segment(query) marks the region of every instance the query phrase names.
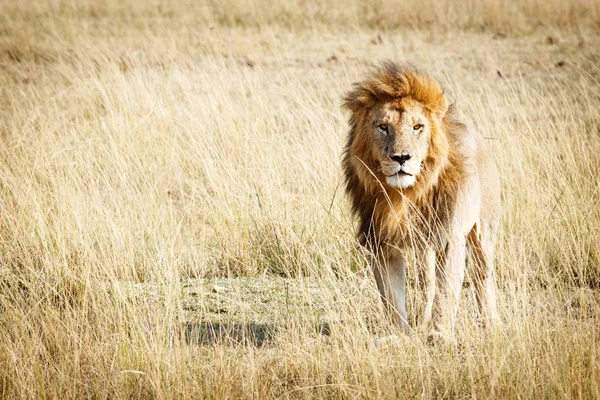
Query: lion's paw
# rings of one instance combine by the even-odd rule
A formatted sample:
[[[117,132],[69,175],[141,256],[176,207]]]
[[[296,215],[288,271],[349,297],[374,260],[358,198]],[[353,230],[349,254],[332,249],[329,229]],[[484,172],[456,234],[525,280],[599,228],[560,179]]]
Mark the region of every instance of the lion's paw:
[[[385,348],[392,346],[400,346],[402,342],[402,340],[399,336],[395,335],[386,335],[388,336],[383,336],[378,338],[374,340],[374,345],[376,349],[380,349]]]
[[[437,347],[441,347],[456,348],[460,346],[453,335],[446,333],[438,331],[431,331],[425,334],[426,343],[433,346]]]

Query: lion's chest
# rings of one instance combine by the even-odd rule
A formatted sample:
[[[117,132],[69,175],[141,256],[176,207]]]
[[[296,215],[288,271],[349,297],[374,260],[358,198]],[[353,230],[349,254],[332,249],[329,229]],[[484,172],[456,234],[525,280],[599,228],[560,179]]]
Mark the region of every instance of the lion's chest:
[[[416,204],[412,202],[405,201],[397,204],[388,204],[379,210],[379,220],[381,239],[390,244],[401,248],[408,247],[412,247],[418,242],[429,241],[433,232],[436,231],[439,224],[435,221],[439,219],[431,206],[427,206]]]

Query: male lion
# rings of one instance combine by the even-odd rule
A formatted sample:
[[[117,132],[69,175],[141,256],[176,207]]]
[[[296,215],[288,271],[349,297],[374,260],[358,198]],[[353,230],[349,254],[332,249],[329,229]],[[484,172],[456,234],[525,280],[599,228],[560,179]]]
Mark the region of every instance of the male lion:
[[[405,251],[413,248],[419,266],[420,284],[425,287],[426,301],[421,322],[432,335],[451,336],[464,276],[468,243],[475,260],[473,279],[479,311],[485,323],[492,323],[497,319],[493,265],[495,243],[501,212],[499,176],[489,146],[479,133],[457,121],[453,105],[449,105],[439,82],[413,66],[385,62],[345,96],[343,106],[351,112],[350,125],[343,160],[347,193],[351,196],[353,213],[359,218],[359,240],[369,251],[376,282],[384,303],[402,328],[409,329],[405,301],[406,280]]]

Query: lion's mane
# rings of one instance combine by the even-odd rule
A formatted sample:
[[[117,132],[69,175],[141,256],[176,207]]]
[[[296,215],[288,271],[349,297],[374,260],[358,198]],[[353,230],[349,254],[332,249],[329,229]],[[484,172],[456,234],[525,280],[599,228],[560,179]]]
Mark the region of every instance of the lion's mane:
[[[352,200],[352,211],[359,219],[359,239],[362,244],[385,241],[397,244],[408,237],[409,226],[432,226],[431,218],[447,211],[449,202],[453,201],[457,189],[464,175],[464,161],[455,142],[467,127],[457,121],[454,106],[448,104],[441,85],[437,80],[411,65],[388,62],[375,69],[365,80],[355,84],[353,88],[344,98],[343,106],[351,112],[349,123],[350,127],[342,161],[347,192]],[[398,100],[409,97],[423,105],[431,126],[431,132],[428,156],[423,160],[422,169],[414,186],[401,190],[389,187],[378,177],[376,161],[372,159],[371,144],[372,136],[368,122],[370,113],[377,104]],[[420,234],[428,234],[421,229]]]

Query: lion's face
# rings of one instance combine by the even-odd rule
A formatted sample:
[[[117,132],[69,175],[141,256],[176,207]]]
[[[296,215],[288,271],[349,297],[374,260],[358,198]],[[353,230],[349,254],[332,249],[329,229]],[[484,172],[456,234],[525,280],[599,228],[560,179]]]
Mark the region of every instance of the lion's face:
[[[412,199],[422,198],[437,183],[439,175],[447,161],[450,153],[449,144],[444,123],[449,107],[440,82],[409,65],[398,65],[391,63],[385,63],[363,81],[355,84],[353,89],[344,96],[344,107],[352,113],[349,120],[350,129],[343,163],[347,180],[347,190],[356,194],[355,207],[360,207],[364,199],[361,191],[354,188],[361,188],[372,194],[378,193],[382,183],[388,195],[398,191]]]
[[[404,189],[414,185],[421,170],[423,162],[428,154],[431,131],[431,124],[421,104],[410,99],[404,99],[399,101],[383,103],[373,109],[370,114],[370,118],[366,121],[370,126],[365,129],[364,133],[372,135],[370,142],[372,146],[371,150],[374,162],[379,165],[374,166],[384,177],[385,181],[389,186],[399,189]]]

